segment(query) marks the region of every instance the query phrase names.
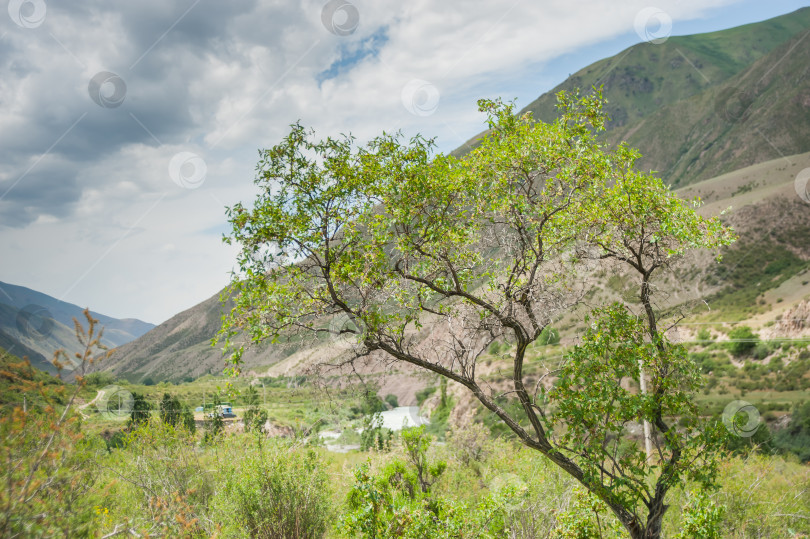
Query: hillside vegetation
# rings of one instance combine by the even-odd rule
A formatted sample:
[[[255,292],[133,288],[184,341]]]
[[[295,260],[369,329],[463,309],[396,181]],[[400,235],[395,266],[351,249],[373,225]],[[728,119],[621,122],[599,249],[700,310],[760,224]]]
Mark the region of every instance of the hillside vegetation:
[[[810,68],[805,60],[810,53],[810,40],[804,39],[810,27],[810,7],[766,21],[711,33],[671,37],[661,44],[643,43],[581,69],[555,88],[539,97],[523,110],[545,122],[557,117],[555,96],[559,91],[603,86],[607,104],[606,110],[611,120],[604,138],[610,144],[626,141],[641,152],[640,169],[658,171],[659,176],[677,188],[758,163],[810,150]],[[476,145],[476,136],[454,153],[461,154]]]

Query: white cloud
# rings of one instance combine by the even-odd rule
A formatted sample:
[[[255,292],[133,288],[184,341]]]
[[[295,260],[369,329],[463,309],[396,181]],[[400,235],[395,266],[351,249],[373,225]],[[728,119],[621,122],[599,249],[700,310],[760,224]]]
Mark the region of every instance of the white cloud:
[[[31,165],[38,163],[0,202],[0,250],[5,258],[0,279],[28,286],[113,316],[133,316],[157,323],[207,297],[226,284],[235,249],[222,245],[218,232],[226,230],[223,205],[252,199],[256,149],[275,144],[298,118],[324,135],[352,131],[362,140],[396,128],[438,137],[447,152],[480,130],[482,120],[473,104],[482,88],[511,98],[526,72],[559,55],[633,30],[635,16],[647,2],[564,1],[536,2],[355,1],[361,19],[356,32],[348,37],[333,36],[321,23],[322,2],[243,1],[227,3],[203,0],[189,10],[192,0],[138,2],[79,0],[66,4],[49,3],[45,22],[36,29],[22,29],[8,20],[0,25],[0,154],[0,197]],[[192,191],[179,188],[167,175],[170,158],[183,150],[202,156],[208,169],[204,184]],[[104,109],[89,99],[88,82],[99,70],[115,72],[126,83],[127,95],[120,107]],[[429,80],[439,91],[440,101],[434,115],[411,115],[401,103],[402,88],[413,79]],[[316,77],[372,35],[385,36],[379,49],[320,84]],[[656,4],[676,21],[694,17],[729,0],[668,0]],[[78,118],[83,118],[47,155],[41,156]]]

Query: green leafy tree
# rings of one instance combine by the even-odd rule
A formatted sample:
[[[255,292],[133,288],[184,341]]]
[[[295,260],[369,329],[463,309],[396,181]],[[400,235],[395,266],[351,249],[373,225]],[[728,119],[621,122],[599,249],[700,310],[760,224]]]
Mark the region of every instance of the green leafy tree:
[[[147,401],[145,396],[138,393],[133,393],[133,398],[132,409],[130,413],[130,417],[127,424],[127,429],[133,429],[149,421],[153,407],[151,403]]]
[[[183,405],[181,413],[181,424],[186,430],[192,434],[196,433],[196,422],[192,411],[187,405]]]
[[[727,345],[730,352],[737,357],[743,356],[753,351],[757,345],[759,340],[758,336],[754,333],[750,327],[746,326],[740,326],[732,329],[728,334],[729,341]]]
[[[734,235],[717,220],[696,215],[695,204],[683,201],[656,178],[633,169],[638,153],[622,145],[608,152],[596,138],[606,122],[600,94],[586,95],[559,93],[561,116],[552,123],[534,122],[529,114],[516,115],[512,105],[482,100],[478,106],[489,116],[489,130],[479,146],[461,159],[434,153],[433,142],[418,136],[404,142],[399,134],[385,134],[358,148],[350,136],[320,141],[298,124],[280,144],[261,153],[256,183],[261,191],[251,209],[239,204],[227,210],[234,229],[225,241],[240,245],[239,271],[232,284],[233,309],[226,315],[220,336],[238,373],[244,347],[267,340],[281,343],[330,334],[351,343],[340,364],[373,357],[413,364],[464,386],[524,444],[546,456],[604,502],[634,539],[660,537],[667,492],[678,483],[693,445],[689,438],[702,436],[700,425],[683,432],[672,427],[666,413],[682,395],[680,382],[692,375],[679,371],[688,364],[662,335],[662,315],[653,298],[654,280],[692,248],[716,248],[731,242]],[[645,397],[643,406],[615,412],[603,421],[629,417],[646,425],[649,454],[631,470],[616,466],[612,475],[592,473],[603,453],[579,453],[563,444],[552,428],[555,414],[534,384],[527,387],[524,366],[527,350],[552,322],[581,303],[591,284],[594,266],[603,263],[632,277],[639,293],[632,305],[653,348],[644,346],[637,377]],[[511,343],[501,357],[512,357],[509,396],[516,406],[504,406],[500,396],[479,377],[475,362],[493,342]],[[429,322],[449,331],[426,335],[422,328]],[[640,481],[653,487],[629,494],[627,485]],[[579,415],[556,419],[576,429]],[[653,442],[667,451],[652,455]]]
[[[361,451],[367,451],[371,450],[384,451],[389,450],[392,437],[392,432],[382,426],[383,422],[382,417],[379,412],[374,412],[376,413],[364,415],[361,420],[362,427],[361,438]]]
[[[176,426],[180,421],[183,408],[177,397],[165,392],[160,403],[159,412],[161,421],[172,426]]]
[[[661,334],[651,341],[644,322],[622,305],[615,304],[596,311],[591,325],[578,345],[568,352],[556,384],[547,395],[548,402],[557,410],[548,418],[549,432],[561,432],[556,444],[575,456],[586,484],[600,483],[622,507],[633,508],[643,504],[664,509],[663,502],[665,491],[689,478],[706,487],[711,486],[716,472],[713,451],[724,439],[724,432],[719,424],[701,426],[699,409],[690,396],[700,385],[699,369],[683,346],[674,346]],[[653,484],[647,482],[651,466],[647,452],[637,444],[625,443],[628,425],[641,419],[651,422],[658,432],[653,441],[660,468],[658,481]],[[629,390],[623,380],[640,381],[642,364],[650,376],[647,393]],[[681,417],[680,428],[667,424],[663,418]]]
[[[387,394],[384,400],[388,405],[391,409],[398,407],[399,405],[397,396],[392,394]]]
[[[424,426],[404,428],[400,434],[402,443],[408,462],[413,468],[418,485],[422,492],[427,494],[434,483],[439,479],[446,469],[446,462],[441,461],[431,464],[428,459],[428,451],[432,442],[432,437],[426,434]]]

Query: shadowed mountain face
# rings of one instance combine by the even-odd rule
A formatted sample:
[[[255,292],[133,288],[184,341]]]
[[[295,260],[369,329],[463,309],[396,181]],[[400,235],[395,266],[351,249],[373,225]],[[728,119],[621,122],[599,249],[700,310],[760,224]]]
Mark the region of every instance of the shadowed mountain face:
[[[580,70],[550,92],[545,93],[524,109],[543,121],[550,121],[556,117],[556,93],[562,90],[587,89],[601,85],[607,102],[606,110],[611,120],[607,127],[606,142],[614,144],[624,141],[641,152],[640,169],[657,171],[666,182],[679,187],[758,163],[810,150],[810,34],[810,8],[804,8],[793,13],[762,22],[722,31],[690,36],[673,37],[661,44],[643,43]],[[462,154],[475,145],[475,138],[453,153]]]
[[[64,349],[70,354],[79,351],[74,328],[74,318],[86,325],[83,308],[57,299],[42,293],[23,287],[0,282],[0,346],[18,357],[27,356],[36,367],[51,372],[55,372],[50,360],[57,349]],[[127,343],[145,334],[155,325],[134,319],[118,319],[92,312],[93,317],[99,320],[99,326],[104,328],[102,343],[111,348]]]
[[[794,178],[810,163],[810,107],[810,7],[793,13],[763,22],[714,33],[671,38],[662,44],[644,43],[582,69],[551,92],[542,95],[525,109],[546,122],[555,118],[556,91],[603,85],[610,122],[605,141],[614,144],[625,141],[642,152],[639,169],[654,170],[688,199],[699,195],[708,203],[702,210],[715,215],[732,206],[727,218],[742,238],[728,253],[728,260],[737,260],[726,269],[715,269],[708,258],[679,278],[696,289],[705,285],[712,292],[705,302],[719,313],[764,324],[799,302],[810,292],[804,284],[810,267],[810,207],[795,193]],[[140,338],[120,347],[103,367],[137,381],[144,378],[176,380],[220,372],[224,365],[221,351],[209,346],[219,327],[223,307],[215,296],[167,321]],[[269,346],[244,355],[246,369],[277,374],[296,374],[317,361],[334,356],[327,342],[290,350]],[[475,138],[454,153],[460,156],[475,145]],[[781,257],[788,262],[776,268],[768,257]],[[768,253],[751,245],[768,245]],[[769,260],[762,265],[752,253]]]
[[[211,340],[219,330],[221,323],[221,313],[224,309],[216,295],[193,307],[176,315],[140,338],[117,349],[112,357],[105,361],[101,368],[105,370],[112,370],[117,373],[136,374],[133,378],[134,382],[146,377],[156,380],[168,379],[177,380],[190,376],[194,378],[210,373],[220,373],[224,367],[221,352],[211,347]]]

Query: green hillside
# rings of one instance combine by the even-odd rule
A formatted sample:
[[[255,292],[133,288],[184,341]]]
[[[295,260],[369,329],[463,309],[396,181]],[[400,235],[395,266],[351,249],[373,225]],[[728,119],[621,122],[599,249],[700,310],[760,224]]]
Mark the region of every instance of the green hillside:
[[[746,70],[700,93],[659,109],[630,129],[617,129],[608,135],[614,144],[624,139],[632,146],[640,149],[644,155],[640,167],[661,171],[660,176],[675,186],[685,185],[758,163],[810,150],[810,66],[806,63],[810,53],[810,40],[805,32],[761,58]]]
[[[638,168],[656,171],[668,184],[683,186],[757,163],[810,150],[810,74],[806,60],[810,53],[810,7],[762,22],[711,33],[672,37],[662,44],[641,43],[580,70],[549,92],[543,94],[524,109],[545,122],[556,117],[556,92],[602,86],[610,119],[604,139],[613,145],[625,140],[642,153]],[[475,145],[476,137],[453,153],[462,154]]]
[[[607,109],[613,121],[609,130],[632,125],[656,111],[662,106],[686,99],[711,87],[719,85],[745,70],[757,61],[810,28],[810,8],[804,8],[799,11],[769,20],[720,31],[697,35],[672,37],[662,44],[640,43],[614,56],[595,63],[579,71],[549,92],[542,95],[524,109],[543,121],[548,121],[556,116],[555,95],[558,91],[604,84],[606,96],[609,102]]]
[[[39,385],[46,391],[57,387],[62,386],[62,382],[57,378],[23,360],[0,347],[0,406],[15,405],[21,405],[25,395],[27,404],[38,403],[42,397],[36,389]]]

